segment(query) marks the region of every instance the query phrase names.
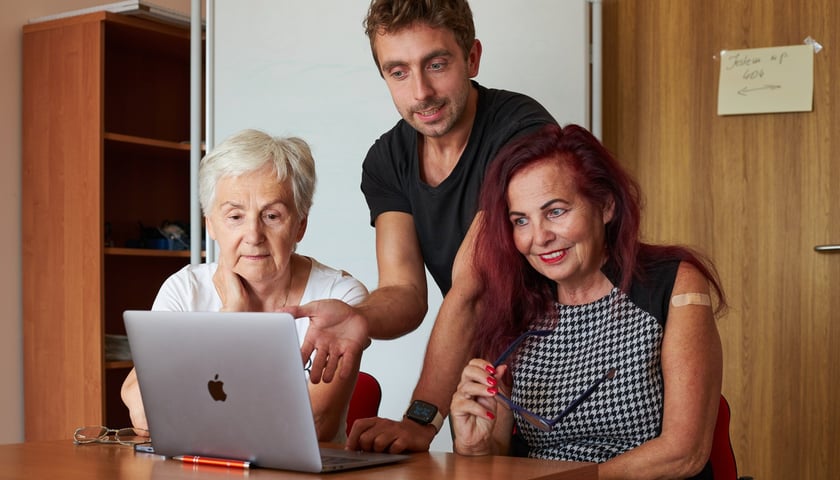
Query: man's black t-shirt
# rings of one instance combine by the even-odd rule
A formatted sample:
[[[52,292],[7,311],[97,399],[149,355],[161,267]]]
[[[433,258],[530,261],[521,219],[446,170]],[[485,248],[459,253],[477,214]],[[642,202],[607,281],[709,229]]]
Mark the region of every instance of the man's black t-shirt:
[[[455,256],[476,212],[477,199],[487,166],[501,147],[516,136],[531,132],[548,123],[556,123],[552,116],[536,101],[524,95],[507,91],[486,88],[472,82],[479,94],[475,121],[466,148],[451,174],[435,188],[421,181],[418,151],[418,132],[402,119],[372,145],[364,161],[361,186],[371,213],[371,225],[382,212],[396,211],[412,214],[426,267],[445,296],[451,286],[451,272]]]

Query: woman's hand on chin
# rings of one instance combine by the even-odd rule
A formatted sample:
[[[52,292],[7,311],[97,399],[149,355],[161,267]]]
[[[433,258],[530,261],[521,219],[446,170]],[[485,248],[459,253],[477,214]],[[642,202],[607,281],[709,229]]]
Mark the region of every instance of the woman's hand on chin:
[[[219,260],[218,267],[213,277],[213,282],[222,303],[221,311],[249,311],[249,302],[248,295],[239,275],[235,273],[229,263],[225,261],[222,255]]]

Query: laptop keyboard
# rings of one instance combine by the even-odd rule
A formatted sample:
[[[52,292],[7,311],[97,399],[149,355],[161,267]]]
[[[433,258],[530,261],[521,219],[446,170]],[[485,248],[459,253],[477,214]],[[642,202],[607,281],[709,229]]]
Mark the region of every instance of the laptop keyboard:
[[[348,464],[365,461],[365,459],[360,457],[340,456],[322,455],[321,459],[322,461],[322,465],[326,466]]]

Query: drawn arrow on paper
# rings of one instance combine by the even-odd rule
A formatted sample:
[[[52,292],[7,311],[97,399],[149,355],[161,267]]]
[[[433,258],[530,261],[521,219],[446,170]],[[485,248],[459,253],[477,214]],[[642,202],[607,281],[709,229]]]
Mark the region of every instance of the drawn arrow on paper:
[[[764,86],[752,88],[744,87],[738,91],[739,95],[745,96],[749,93],[762,90],[774,90],[782,87],[779,85],[764,85]]]

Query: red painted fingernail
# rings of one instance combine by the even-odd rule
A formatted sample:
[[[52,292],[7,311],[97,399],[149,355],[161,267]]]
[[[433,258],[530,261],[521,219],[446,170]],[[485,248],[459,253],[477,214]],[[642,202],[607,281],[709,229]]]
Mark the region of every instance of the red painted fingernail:
[[[489,386],[496,386],[497,384],[497,382],[495,378],[491,376],[488,376],[486,380]]]
[[[491,374],[495,374],[496,372],[495,368],[491,365],[487,365],[485,368],[486,371]]]
[[[488,389],[487,387],[487,392],[493,395],[496,395],[497,391],[498,391],[496,387],[489,387]]]
[[[487,411],[486,414],[488,418],[492,420],[495,419],[495,415],[491,412]]]

